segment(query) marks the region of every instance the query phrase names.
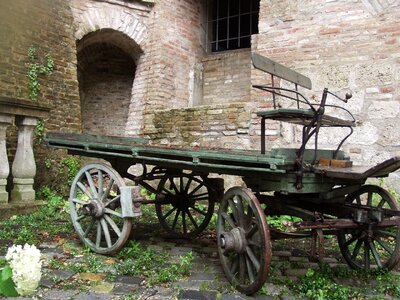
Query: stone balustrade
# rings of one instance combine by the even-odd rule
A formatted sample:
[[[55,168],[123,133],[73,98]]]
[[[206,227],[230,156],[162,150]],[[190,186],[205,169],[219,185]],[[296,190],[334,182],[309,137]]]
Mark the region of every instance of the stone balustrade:
[[[0,97],[0,204],[15,203],[27,203],[35,200],[35,192],[33,187],[34,179],[36,172],[36,166],[33,149],[33,134],[39,118],[43,118],[47,116],[50,109],[48,105],[39,104],[28,100]],[[10,175],[10,164],[8,160],[7,151],[6,134],[7,128],[14,123],[18,128],[18,139],[17,148],[11,168],[11,172],[13,179],[12,189],[10,193],[6,189],[8,179]]]

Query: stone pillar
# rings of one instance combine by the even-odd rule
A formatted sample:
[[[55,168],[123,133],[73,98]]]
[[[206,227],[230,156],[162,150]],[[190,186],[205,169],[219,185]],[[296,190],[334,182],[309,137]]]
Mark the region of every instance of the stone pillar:
[[[6,131],[8,126],[13,123],[14,116],[6,114],[0,114],[0,203],[8,203],[8,192],[6,191],[7,179],[9,175],[10,171],[10,166],[8,161],[6,145]]]
[[[12,171],[14,187],[11,193],[11,201],[19,202],[24,201],[31,201],[35,200],[35,192],[33,188],[34,178],[36,174],[36,166],[34,157],[32,141],[33,141],[33,132],[37,123],[37,118],[31,117],[16,117],[16,124],[18,127],[18,143],[14,161],[12,167]]]

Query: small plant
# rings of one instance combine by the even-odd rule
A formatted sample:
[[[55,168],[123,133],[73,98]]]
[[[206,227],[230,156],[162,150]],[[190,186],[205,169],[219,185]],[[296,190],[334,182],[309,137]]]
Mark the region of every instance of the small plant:
[[[54,62],[50,54],[46,54],[44,58],[45,63],[42,65],[37,55],[37,49],[32,45],[28,50],[28,57],[29,61],[28,66],[28,73],[29,93],[29,97],[32,101],[37,102],[41,88],[39,81],[39,75],[51,74],[55,67]]]
[[[36,128],[37,143],[40,144],[42,143],[44,135],[44,130],[45,126],[44,121],[43,119],[39,118],[37,123]]]
[[[74,179],[80,168],[81,164],[81,163],[78,157],[70,156],[66,158],[63,158],[60,162],[60,166],[58,170],[59,174],[63,174],[66,170],[67,174],[68,185],[71,185]]]

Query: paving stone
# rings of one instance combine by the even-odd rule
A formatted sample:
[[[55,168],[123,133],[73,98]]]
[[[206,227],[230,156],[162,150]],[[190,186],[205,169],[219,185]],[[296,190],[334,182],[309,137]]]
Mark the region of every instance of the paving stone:
[[[52,289],[47,291],[42,294],[42,299],[50,300],[54,300],[65,299],[73,298],[78,292],[74,290],[58,290]]]
[[[299,257],[295,256],[297,257],[289,257],[289,261],[292,262],[298,262],[309,263],[309,259],[305,257]]]
[[[75,296],[74,300],[112,300],[112,295],[108,294],[97,293],[91,292],[82,292]],[[58,298],[61,299],[67,299],[65,298]]]
[[[192,251],[192,248],[186,247],[182,247],[176,246],[176,247],[171,249],[170,253],[172,254],[170,255],[183,255],[187,254],[187,253]]]
[[[338,263],[338,260],[336,258],[328,257],[323,257],[321,260],[321,262],[326,263]]]
[[[111,283],[106,282],[102,282],[96,285],[91,287],[90,290],[94,292],[101,293],[111,293],[109,292],[113,291],[115,285]]]
[[[247,297],[243,295],[226,294],[224,294],[223,296],[222,294],[221,300],[245,300],[249,297]]]
[[[139,277],[129,276],[116,276],[115,280],[114,281],[115,283],[119,283],[131,285],[140,285],[143,280],[143,279]]]
[[[276,300],[277,298],[272,296],[266,295],[257,295],[253,297],[252,298],[252,299],[257,300]]]
[[[169,288],[157,287],[156,289],[157,293],[154,296],[160,299],[173,299],[174,294],[175,296],[175,291],[173,289]],[[152,299],[152,297],[148,298],[151,299]]]
[[[205,281],[193,280],[182,280],[175,283],[176,286],[181,289],[185,289],[200,290],[202,286],[203,286]],[[213,281],[209,281],[210,283]]]
[[[149,245],[148,244],[147,249],[155,250],[154,251],[158,252],[162,252],[164,251],[164,247],[159,245]]]
[[[288,269],[284,271],[284,275],[288,276],[292,276],[297,277],[304,276],[307,272],[308,270],[304,268],[300,268],[302,269]]]
[[[39,286],[50,288],[54,286],[58,282],[66,280],[72,277],[75,273],[69,271],[61,270],[46,270],[42,276],[42,277],[39,283]]]
[[[215,300],[216,298],[217,293],[215,292],[206,291],[188,290],[181,290],[178,295],[177,298],[181,300],[206,300]]]
[[[288,257],[292,256],[292,253],[289,251],[273,251],[273,256],[284,257]]]
[[[139,288],[138,286],[123,284],[116,284],[111,292],[112,294],[119,295],[128,295],[136,292],[140,289]]]
[[[191,272],[191,274],[189,278],[189,280],[207,281],[211,281],[214,280],[215,276],[213,273],[197,273]]]

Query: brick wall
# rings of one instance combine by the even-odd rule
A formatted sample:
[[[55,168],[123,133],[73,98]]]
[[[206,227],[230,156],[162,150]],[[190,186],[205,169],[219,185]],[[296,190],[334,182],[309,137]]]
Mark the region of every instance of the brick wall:
[[[62,130],[75,131],[80,130],[80,108],[77,77],[76,72],[76,53],[72,27],[73,19],[68,5],[65,1],[57,0],[17,0],[13,1],[0,1],[0,94],[4,96],[29,99],[27,74],[28,70],[28,49],[33,46],[37,49],[38,58],[42,58],[49,53],[55,62],[55,69],[52,74],[39,78],[41,89],[38,101],[50,103],[52,107],[50,117],[45,120],[46,130]],[[38,159],[38,178],[50,180],[51,176],[44,169],[44,155],[52,155],[41,145],[35,147],[35,155]],[[11,165],[16,146],[16,137],[15,128],[9,128],[8,132],[7,145],[9,152],[9,159]]]
[[[228,52],[208,55],[203,59],[203,97],[202,104],[214,104],[238,102],[250,102],[251,76],[251,53],[249,49],[245,49]]]

